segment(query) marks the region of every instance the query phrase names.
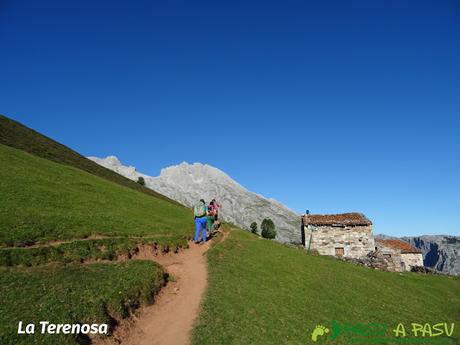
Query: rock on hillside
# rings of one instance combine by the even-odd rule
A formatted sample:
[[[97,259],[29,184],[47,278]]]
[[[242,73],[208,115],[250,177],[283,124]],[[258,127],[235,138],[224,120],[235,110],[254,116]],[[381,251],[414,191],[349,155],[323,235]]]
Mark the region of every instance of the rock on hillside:
[[[436,235],[424,235],[426,236],[410,237],[402,237],[402,241],[403,239],[422,251],[424,259],[424,265],[427,267],[433,268],[437,271],[453,275],[460,275],[460,236]]]
[[[88,157],[89,159],[126,177],[136,181],[139,176],[145,177],[146,186],[191,208],[201,197],[208,201],[215,197],[222,206],[220,215],[223,220],[233,223],[245,229],[254,221],[260,225],[264,218],[270,218],[274,221],[277,231],[277,241],[295,243],[300,243],[300,216],[282,204],[273,199],[269,199],[247,190],[222,171],[209,165],[198,163],[191,164],[185,163],[162,169],[159,177],[153,177],[137,172],[134,167],[125,167],[114,155],[106,158]]]

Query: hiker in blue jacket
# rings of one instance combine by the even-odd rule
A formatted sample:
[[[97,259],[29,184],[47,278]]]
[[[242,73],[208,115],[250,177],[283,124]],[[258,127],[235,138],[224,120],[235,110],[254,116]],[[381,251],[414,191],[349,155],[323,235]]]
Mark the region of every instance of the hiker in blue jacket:
[[[207,212],[207,207],[205,201],[202,199],[200,199],[200,202],[194,206],[194,213],[196,229],[194,240],[196,244],[197,242],[198,244],[200,236],[200,232],[202,233],[201,240],[201,244],[205,243],[207,239],[206,229],[207,217],[206,218]]]

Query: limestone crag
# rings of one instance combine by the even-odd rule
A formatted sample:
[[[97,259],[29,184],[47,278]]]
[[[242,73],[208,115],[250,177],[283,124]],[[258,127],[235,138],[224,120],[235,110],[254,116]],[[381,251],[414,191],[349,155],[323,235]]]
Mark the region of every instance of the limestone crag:
[[[413,246],[421,250],[423,255],[423,260],[424,266],[433,269],[437,272],[453,275],[460,275],[460,236],[438,235],[427,235],[408,237],[408,236],[399,238],[378,234],[375,239],[400,239],[407,242]]]
[[[145,180],[146,186],[191,208],[201,197],[207,201],[216,198],[221,205],[220,215],[223,220],[236,224],[244,229],[249,229],[250,224],[255,221],[259,226],[264,218],[271,218],[275,224],[277,231],[277,241],[289,243],[300,243],[300,216],[282,204],[273,199],[269,199],[247,190],[222,171],[209,165],[199,163],[189,164],[184,162],[161,170],[160,176],[153,177],[137,172],[134,167],[123,166],[121,162],[113,155],[106,158],[87,157],[99,164],[133,180],[137,180],[141,175]]]
[[[436,235],[424,235],[426,236],[408,237],[403,237],[401,238],[417,248],[418,248],[422,251],[424,259],[424,266],[433,268],[437,271],[453,275],[460,275],[460,236]]]

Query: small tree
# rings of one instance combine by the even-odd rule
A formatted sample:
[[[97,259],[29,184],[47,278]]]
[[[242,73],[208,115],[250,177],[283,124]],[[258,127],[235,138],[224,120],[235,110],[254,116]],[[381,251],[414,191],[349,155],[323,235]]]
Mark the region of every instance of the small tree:
[[[252,222],[250,226],[251,232],[255,234],[257,234],[257,227],[258,227],[256,222]]]
[[[276,235],[275,225],[271,219],[267,218],[266,218],[262,221],[261,226],[262,231],[261,233],[262,237],[269,239],[273,239],[277,236]]]
[[[139,177],[138,178],[137,183],[138,183],[143,186],[145,186],[145,179],[141,176]]]

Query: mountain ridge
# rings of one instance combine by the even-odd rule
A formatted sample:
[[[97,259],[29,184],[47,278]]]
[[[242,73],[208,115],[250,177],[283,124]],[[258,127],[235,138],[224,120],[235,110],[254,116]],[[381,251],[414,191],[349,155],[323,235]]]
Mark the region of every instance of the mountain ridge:
[[[411,236],[395,237],[382,234],[375,235],[375,239],[395,239],[404,241],[421,250],[425,267],[432,268],[438,272],[453,275],[460,275],[460,237],[451,235],[429,235]]]
[[[208,201],[215,197],[223,205],[221,213],[223,219],[248,230],[251,223],[255,220],[259,226],[263,218],[271,218],[275,223],[278,232],[277,240],[288,243],[300,243],[300,215],[290,210],[287,206],[276,200],[266,198],[262,195],[249,191],[223,171],[208,164],[183,162],[172,166],[161,169],[159,176],[153,177],[137,171],[134,166],[124,166],[116,156],[109,156],[105,158],[91,157],[87,158],[132,180],[142,176],[145,180],[146,186],[186,206],[192,207],[201,197]],[[443,273],[460,275],[460,263],[458,259],[460,252],[460,237],[445,235],[429,235],[398,237],[383,235],[375,235],[375,238],[390,238],[403,240],[420,249],[424,257],[424,265]],[[243,207],[238,207],[233,200],[242,200]],[[448,243],[445,239],[451,237],[456,239],[455,243]]]
[[[409,243],[422,251],[424,260],[424,266],[432,268],[439,272],[455,275],[460,275],[460,236],[444,235],[422,235],[420,236],[401,237],[401,239]]]
[[[233,223],[245,229],[249,229],[250,224],[254,221],[260,224],[264,218],[271,218],[275,223],[277,230],[277,239],[282,242],[291,243],[300,243],[300,215],[290,209],[285,205],[274,199],[270,199],[248,190],[221,170],[208,164],[195,162],[191,164],[184,162],[161,169],[159,176],[153,177],[137,171],[134,166],[124,166],[116,156],[109,156],[105,158],[90,156],[89,159],[130,179],[137,180],[139,176],[144,178],[146,187],[151,189],[181,203],[191,208],[201,197],[208,201],[215,197],[222,206],[220,214],[223,220]]]

